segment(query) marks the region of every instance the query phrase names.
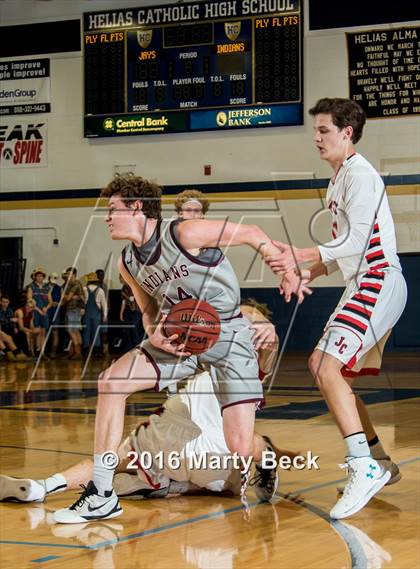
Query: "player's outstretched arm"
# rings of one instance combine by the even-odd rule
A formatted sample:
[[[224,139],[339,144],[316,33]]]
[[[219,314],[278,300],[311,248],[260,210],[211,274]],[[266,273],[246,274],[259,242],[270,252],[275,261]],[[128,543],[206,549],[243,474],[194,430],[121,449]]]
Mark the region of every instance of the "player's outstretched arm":
[[[257,225],[247,225],[224,221],[194,220],[187,220],[178,226],[178,237],[183,247],[187,249],[192,248],[220,247],[244,245],[248,245],[265,257],[269,255],[277,255],[278,249],[273,243],[269,236]]]

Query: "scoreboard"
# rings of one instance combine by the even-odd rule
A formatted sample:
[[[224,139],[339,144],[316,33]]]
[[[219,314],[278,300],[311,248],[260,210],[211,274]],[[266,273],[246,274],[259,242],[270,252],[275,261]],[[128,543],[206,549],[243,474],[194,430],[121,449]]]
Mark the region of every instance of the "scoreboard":
[[[297,125],[303,123],[302,69],[302,32],[303,28],[301,0],[228,0],[230,1],[188,2],[144,8],[84,13],[84,137],[97,137],[260,127]]]

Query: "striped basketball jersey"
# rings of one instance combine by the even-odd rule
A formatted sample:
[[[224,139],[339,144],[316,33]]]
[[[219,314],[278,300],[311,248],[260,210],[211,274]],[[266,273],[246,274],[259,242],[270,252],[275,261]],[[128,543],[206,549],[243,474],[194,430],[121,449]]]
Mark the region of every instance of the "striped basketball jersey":
[[[169,311],[170,307],[179,302],[188,298],[193,298],[203,300],[211,304],[223,318],[227,319],[239,314],[240,290],[238,280],[230,263],[219,248],[208,248],[200,251],[198,256],[191,255],[180,243],[178,237],[178,228],[179,220],[160,220],[150,240],[139,248],[132,243],[125,248],[122,253],[122,260],[126,269],[140,285],[144,291],[156,299],[164,312]]]
[[[336,260],[346,281],[359,274],[391,267],[401,270],[396,245],[395,229],[383,180],[370,163],[359,154],[355,153],[344,161],[334,178],[329,183],[326,200],[332,216],[332,234],[333,240],[319,247],[322,262],[328,264]]]

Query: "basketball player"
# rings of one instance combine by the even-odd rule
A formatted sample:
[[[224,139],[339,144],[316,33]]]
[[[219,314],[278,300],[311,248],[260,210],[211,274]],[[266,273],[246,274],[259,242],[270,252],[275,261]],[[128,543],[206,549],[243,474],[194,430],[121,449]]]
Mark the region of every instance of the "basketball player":
[[[133,498],[159,498],[181,493],[196,493],[202,491],[240,493],[241,486],[240,473],[229,461],[225,467],[216,469],[192,468],[191,458],[205,456],[208,460],[215,457],[222,459],[230,455],[224,439],[222,418],[210,373],[203,372],[188,381],[180,393],[167,400],[164,406],[151,415],[147,422],[139,424],[118,448],[120,463],[114,481],[117,496]],[[19,479],[0,475],[0,500],[25,502],[42,501],[49,495],[66,490],[73,490],[88,483],[92,476],[93,464],[91,460],[85,460],[60,473],[55,474],[43,480]],[[258,350],[258,364],[262,381],[272,373],[279,343],[274,327],[267,317],[266,307],[248,299],[241,306],[244,315],[249,321],[255,333],[253,338],[254,344],[263,342],[264,346]],[[151,469],[141,469],[141,452],[155,456],[161,454],[164,459],[172,452],[177,457],[183,457],[178,469],[166,460],[163,469],[159,459],[154,459]],[[266,487],[259,486],[260,477],[255,476],[256,496],[262,500],[268,500],[274,495],[277,484],[276,478],[268,495]],[[295,457],[296,453],[276,448],[269,438],[255,435],[263,449],[268,441],[278,460],[282,456]]]
[[[306,284],[317,277],[340,268],[347,285],[339,304],[327,323],[322,337],[310,358],[309,367],[339,427],[347,448],[346,467],[349,473],[348,482],[341,497],[329,514],[334,519],[346,518],[359,511],[384,485],[396,482],[401,478],[397,465],[393,463],[381,444],[362,401],[352,392],[352,384],[356,375],[378,374],[386,340],[404,310],[407,294],[406,286],[397,254],[394,226],[383,181],[371,164],[355,150],[355,144],[360,140],[366,118],[363,109],[350,99],[320,99],[309,112],[314,118],[314,140],[322,159],[329,163],[335,173],[328,186],[327,203],[332,215],[332,241],[320,247],[300,249],[277,242],[281,253],[267,258],[271,268],[279,273],[287,271],[303,262],[315,262],[310,268],[301,271],[302,283]],[[288,272],[282,284],[287,302],[295,289],[294,284],[288,284]]]
[[[185,220],[188,219],[203,219],[209,208],[209,202],[202,192],[198,190],[192,189],[190,190],[186,190],[178,194],[174,204],[178,217]]]
[[[63,523],[79,523],[84,520],[106,519],[120,515],[122,510],[112,485],[117,459],[116,453],[123,434],[125,399],[134,392],[154,388],[160,391],[194,373],[198,366],[210,365],[216,394],[223,417],[223,430],[228,450],[246,459],[252,456],[263,480],[271,486],[276,471],[263,472],[261,461],[264,448],[254,434],[255,408],[263,403],[262,387],[258,375],[258,366],[252,342],[252,331],[239,310],[239,284],[229,262],[218,247],[230,245],[249,245],[261,253],[274,254],[277,250],[268,237],[259,227],[242,225],[221,221],[193,220],[183,221],[175,220],[161,221],[161,187],[134,175],[117,176],[102,192],[102,196],[109,198],[106,220],[112,239],[132,241],[123,251],[119,263],[120,273],[132,290],[143,315],[143,324],[149,339],[114,363],[100,376],[96,417],[93,479],[75,507],[58,511],[55,515],[56,520]],[[158,321],[159,310],[166,314],[171,306],[187,298],[200,298],[210,303],[218,312],[221,319],[221,333],[218,342],[206,352],[197,356],[187,352],[184,345],[176,343],[177,335],[166,337],[163,331],[164,316]],[[190,255],[188,249],[201,249],[198,256]],[[244,473],[244,489],[250,471]]]

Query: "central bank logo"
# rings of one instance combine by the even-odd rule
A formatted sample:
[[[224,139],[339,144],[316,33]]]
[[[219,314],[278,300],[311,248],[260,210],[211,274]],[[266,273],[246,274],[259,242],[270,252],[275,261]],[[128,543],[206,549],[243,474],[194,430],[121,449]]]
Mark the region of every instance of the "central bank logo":
[[[113,118],[105,118],[103,122],[103,127],[105,131],[111,131],[115,130],[115,122]]]
[[[224,27],[226,36],[232,41],[236,40],[240,34],[241,30],[241,23],[240,21],[238,22],[225,22]]]
[[[218,112],[216,116],[216,122],[219,127],[222,127],[226,125],[227,123],[228,118],[226,113],[222,111],[220,112]]]
[[[140,30],[142,31],[137,31],[137,40],[139,45],[144,49],[148,48],[151,43],[153,35],[153,30]]]

